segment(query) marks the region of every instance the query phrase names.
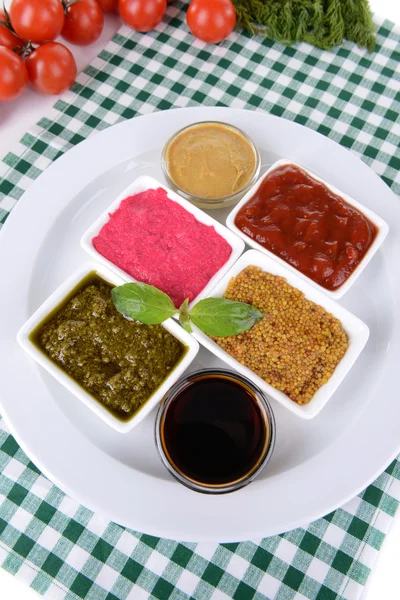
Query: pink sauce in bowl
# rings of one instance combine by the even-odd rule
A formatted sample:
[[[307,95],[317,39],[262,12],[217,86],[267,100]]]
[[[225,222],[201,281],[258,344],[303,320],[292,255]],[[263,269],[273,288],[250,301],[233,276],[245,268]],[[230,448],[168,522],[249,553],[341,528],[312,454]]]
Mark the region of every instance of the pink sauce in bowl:
[[[114,212],[110,214],[109,220],[91,242],[97,252],[135,279],[159,288],[170,296],[176,307],[179,307],[186,298],[191,302],[205,287],[211,279],[228,261],[232,252],[232,247],[214,228],[199,221],[179,204],[169,199],[166,190],[159,188],[144,191],[125,198]]]

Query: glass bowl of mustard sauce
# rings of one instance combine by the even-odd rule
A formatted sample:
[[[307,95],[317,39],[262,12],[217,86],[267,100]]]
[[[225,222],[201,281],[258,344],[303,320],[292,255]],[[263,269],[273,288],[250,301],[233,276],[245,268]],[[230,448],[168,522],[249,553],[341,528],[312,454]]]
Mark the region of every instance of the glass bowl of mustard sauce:
[[[210,209],[230,206],[238,202],[258,179],[261,163],[259,151],[249,136],[238,128],[227,123],[212,121],[205,121],[192,124],[176,132],[166,143],[162,152],[162,168],[169,186],[186,199],[201,208]]]

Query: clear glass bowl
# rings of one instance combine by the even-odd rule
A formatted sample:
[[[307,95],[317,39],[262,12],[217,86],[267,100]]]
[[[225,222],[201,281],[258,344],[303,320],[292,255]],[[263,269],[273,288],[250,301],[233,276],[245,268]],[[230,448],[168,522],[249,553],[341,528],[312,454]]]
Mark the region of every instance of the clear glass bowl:
[[[167,141],[162,151],[161,164],[163,172],[169,186],[183,197],[199,207],[205,209],[216,209],[231,206],[239,201],[244,195],[256,182],[260,173],[261,161],[259,151],[249,136],[244,132],[238,128],[228,123],[216,121],[205,121],[194,123],[179,130],[172,136]],[[168,160],[168,155],[171,144],[182,134],[190,129],[204,125],[220,125],[233,131],[244,138],[251,147],[254,153],[255,161],[255,168],[252,176],[246,185],[232,194],[223,197],[215,198],[207,198],[191,194],[180,187],[170,175]]]
[[[267,396],[258,386],[242,375],[226,369],[206,369],[193,372],[179,380],[167,393],[161,403],[158,410],[155,423],[155,436],[157,448],[164,464],[168,471],[182,484],[194,491],[211,494],[221,494],[235,491],[247,485],[255,479],[263,469],[270,459],[275,445],[276,429],[274,416]],[[247,473],[235,480],[226,483],[218,484],[204,483],[193,479],[183,473],[174,463],[170,457],[165,445],[163,430],[170,405],[183,390],[191,385],[193,381],[208,375],[224,376],[248,388],[254,397],[261,412],[266,425],[266,442],[260,455],[256,462]]]

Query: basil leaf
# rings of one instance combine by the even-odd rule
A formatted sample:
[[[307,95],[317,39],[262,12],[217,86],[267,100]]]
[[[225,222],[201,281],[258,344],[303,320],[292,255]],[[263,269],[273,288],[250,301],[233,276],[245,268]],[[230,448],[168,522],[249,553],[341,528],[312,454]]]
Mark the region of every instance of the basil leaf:
[[[142,283],[128,283],[112,289],[112,298],[116,309],[126,317],[136,320],[142,323],[152,325],[161,323],[174,315],[177,311],[168,295],[153,286]]]
[[[189,300],[190,299],[186,298],[179,308],[180,313],[187,313],[188,311]]]
[[[258,309],[251,305],[245,303],[228,300],[224,298],[208,298],[198,302],[192,309],[190,313],[191,320],[197,327],[210,336],[221,336],[219,337],[233,336],[248,330],[258,321],[262,319],[263,315]]]

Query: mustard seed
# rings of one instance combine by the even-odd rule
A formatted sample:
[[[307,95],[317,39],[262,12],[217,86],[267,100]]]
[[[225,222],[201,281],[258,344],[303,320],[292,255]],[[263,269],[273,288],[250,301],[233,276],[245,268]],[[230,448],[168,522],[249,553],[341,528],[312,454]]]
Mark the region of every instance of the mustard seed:
[[[303,293],[287,283],[285,279],[265,272],[254,266],[249,266],[230,281],[224,294],[227,299],[245,302],[253,305],[264,314],[264,318],[247,331],[238,336],[212,338],[220,347],[275,388],[280,390],[298,404],[305,404],[309,402],[320,387],[329,380],[348,347],[348,339],[340,321],[322,307],[306,299]]]

